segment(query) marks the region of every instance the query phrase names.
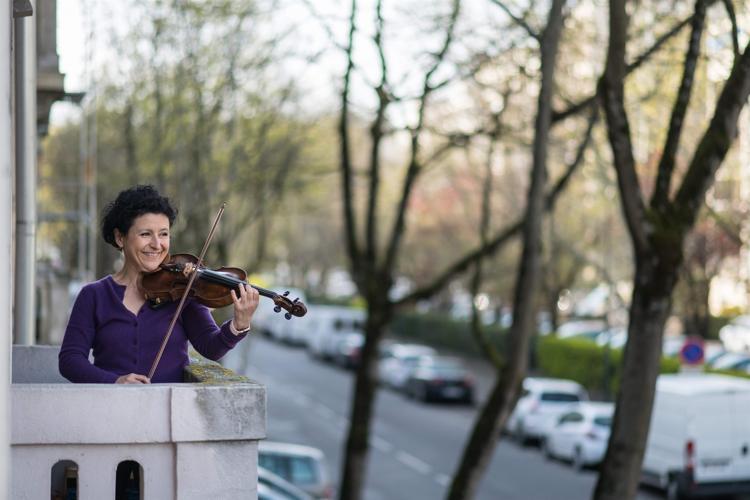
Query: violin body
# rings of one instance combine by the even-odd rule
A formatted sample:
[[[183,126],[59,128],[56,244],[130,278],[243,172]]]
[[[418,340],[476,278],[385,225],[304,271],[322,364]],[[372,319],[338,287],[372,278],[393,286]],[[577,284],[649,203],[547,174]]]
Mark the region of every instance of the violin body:
[[[292,316],[303,317],[307,311],[306,306],[297,299],[293,301],[284,296],[246,282],[247,274],[243,269],[232,267],[223,267],[216,269],[207,269],[199,265],[199,259],[193,255],[184,253],[168,256],[156,271],[142,275],[140,285],[145,297],[153,307],[158,307],[167,303],[180,300],[186,289],[193,273],[197,273],[188,295],[207,307],[216,308],[232,305],[233,301],[230,291],[235,290],[239,295],[239,286],[245,284],[258,290],[259,294],[274,300],[276,313],[285,308],[287,320]]]

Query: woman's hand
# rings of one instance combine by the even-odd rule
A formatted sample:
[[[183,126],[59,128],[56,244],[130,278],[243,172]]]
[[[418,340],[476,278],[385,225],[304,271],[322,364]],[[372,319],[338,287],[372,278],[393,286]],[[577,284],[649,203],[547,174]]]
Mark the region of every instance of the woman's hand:
[[[120,384],[150,384],[149,378],[144,375],[137,374],[133,373],[129,373],[131,374],[121,376],[117,379],[115,383]]]
[[[241,283],[239,297],[234,289],[230,291],[234,304],[234,313],[233,326],[238,331],[243,331],[249,329],[251,325],[251,319],[259,304],[259,294],[256,289],[246,284]]]

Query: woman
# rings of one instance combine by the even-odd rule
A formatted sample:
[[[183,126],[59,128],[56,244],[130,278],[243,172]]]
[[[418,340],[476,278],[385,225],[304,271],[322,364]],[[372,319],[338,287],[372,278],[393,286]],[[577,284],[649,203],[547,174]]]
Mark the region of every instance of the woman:
[[[167,198],[163,197],[151,186],[137,186],[121,192],[114,201],[105,207],[102,223],[102,237],[124,254],[124,265],[120,271],[83,287],[74,304],[59,355],[59,370],[64,377],[73,382],[86,383],[114,383],[133,384],[157,382],[181,382],[183,370],[188,363],[187,345],[189,341],[198,352],[207,358],[217,361],[250,332],[252,317],[258,305],[259,295],[253,287],[243,286],[238,294],[231,290],[235,316],[219,327],[206,307],[191,299],[187,300],[151,381],[147,376],[177,307],[177,301],[156,309],[150,308],[138,285],[142,274],[156,270],[169,253],[170,229],[177,215]],[[93,365],[89,360],[89,352],[93,349]]]

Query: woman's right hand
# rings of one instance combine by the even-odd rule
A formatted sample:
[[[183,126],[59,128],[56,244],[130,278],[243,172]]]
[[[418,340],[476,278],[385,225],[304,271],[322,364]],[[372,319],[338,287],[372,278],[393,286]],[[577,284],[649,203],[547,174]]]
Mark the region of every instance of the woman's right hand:
[[[144,375],[137,374],[133,373],[132,373],[118,377],[115,383],[120,384],[150,384],[149,378]]]

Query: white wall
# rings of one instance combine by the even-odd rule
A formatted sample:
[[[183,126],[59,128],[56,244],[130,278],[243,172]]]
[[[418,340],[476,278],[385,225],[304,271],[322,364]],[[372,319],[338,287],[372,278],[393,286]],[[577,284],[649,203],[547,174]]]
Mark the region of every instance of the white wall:
[[[0,26],[0,335],[3,339],[0,343],[0,498],[10,498],[9,488],[10,466],[10,407],[9,390],[11,374],[10,355],[13,329],[12,318],[12,293],[13,289],[12,270],[12,229],[14,225],[12,204],[13,168],[12,101],[11,87],[12,75],[11,71],[12,57],[10,42],[11,38],[11,19],[12,5],[10,0],[0,0]]]

